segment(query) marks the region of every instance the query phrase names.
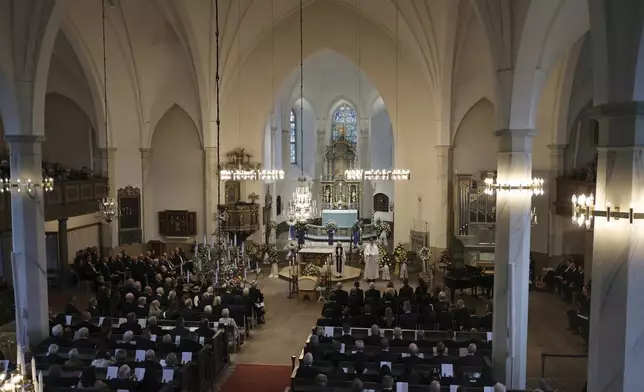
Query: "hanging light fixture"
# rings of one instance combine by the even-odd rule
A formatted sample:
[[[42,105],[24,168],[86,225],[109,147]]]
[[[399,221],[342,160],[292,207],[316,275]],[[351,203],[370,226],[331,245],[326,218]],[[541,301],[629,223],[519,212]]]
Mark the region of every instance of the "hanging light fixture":
[[[103,95],[105,139],[106,152],[107,154],[108,142],[108,124],[107,101],[107,78],[106,55],[106,20],[105,9],[106,7],[105,0],[102,0],[102,38],[103,60],[103,76],[104,88]],[[107,191],[107,195],[98,202],[99,209],[98,214],[99,219],[109,223],[118,218],[118,207],[115,198],[110,196],[110,188],[108,180]],[[109,159],[106,159],[106,177],[109,177]]]
[[[303,126],[304,122],[303,109],[303,0],[300,0],[300,90],[300,164],[301,172],[295,192],[294,191],[292,200],[289,203],[289,214],[296,222],[305,222],[316,216],[316,204],[311,189],[311,185],[304,176],[303,149],[304,144],[303,139]]]

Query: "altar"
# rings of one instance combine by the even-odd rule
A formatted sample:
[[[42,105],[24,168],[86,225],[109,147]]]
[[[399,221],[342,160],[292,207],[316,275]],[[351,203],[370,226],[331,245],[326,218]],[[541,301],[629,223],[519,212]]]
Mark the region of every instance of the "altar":
[[[298,253],[299,257],[299,263],[305,264],[312,263],[318,267],[322,267],[329,256],[333,255],[334,251],[334,247],[313,247],[309,248],[304,248],[300,249]]]
[[[352,227],[358,219],[358,210],[329,210],[327,209],[322,211],[322,226],[326,226],[329,220],[333,220],[337,225],[339,227]]]

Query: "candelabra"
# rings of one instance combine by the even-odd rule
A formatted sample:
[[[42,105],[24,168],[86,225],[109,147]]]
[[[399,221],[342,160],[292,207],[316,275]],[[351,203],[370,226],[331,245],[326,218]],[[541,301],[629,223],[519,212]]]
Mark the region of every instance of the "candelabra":
[[[103,197],[99,202],[99,218],[110,224],[114,219],[118,218],[118,208],[116,203],[113,197]]]
[[[594,217],[605,217],[608,223],[612,220],[617,221],[621,219],[627,219],[629,224],[633,224],[635,220],[640,220],[644,219],[644,213],[636,212],[632,206],[626,211],[622,211],[619,206],[613,206],[607,201],[605,210],[600,210],[595,207],[595,199],[592,193],[587,196],[584,194],[578,195],[573,195],[571,200],[572,202],[573,210],[572,221],[581,227],[585,227],[589,230],[593,223]]]
[[[221,170],[220,172],[221,180],[224,181],[230,180],[241,181],[251,181],[256,180],[269,181],[280,180],[284,179],[284,171],[275,169],[269,170],[252,170],[237,169],[233,170]]]
[[[293,198],[289,204],[289,215],[297,222],[304,222],[314,217],[316,213],[316,204],[311,191],[310,185],[304,177],[300,177],[299,182],[295,191],[293,194]]]
[[[502,192],[510,192],[527,193],[538,196],[544,194],[543,186],[544,184],[544,180],[540,178],[536,178],[522,182],[521,181],[515,182],[497,182],[492,178],[487,178],[484,180],[485,188],[484,193],[491,196],[495,191]]]
[[[9,192],[14,191],[19,192],[26,191],[27,193],[31,193],[37,189],[41,189],[46,192],[49,192],[53,190],[54,182],[53,178],[45,177],[41,181],[35,182],[30,179],[25,180],[5,178],[0,180],[0,192]]]
[[[350,181],[359,181],[363,180],[372,181],[388,181],[409,180],[411,172],[405,169],[391,169],[393,170],[378,169],[372,170],[353,169],[345,171],[345,178]]]

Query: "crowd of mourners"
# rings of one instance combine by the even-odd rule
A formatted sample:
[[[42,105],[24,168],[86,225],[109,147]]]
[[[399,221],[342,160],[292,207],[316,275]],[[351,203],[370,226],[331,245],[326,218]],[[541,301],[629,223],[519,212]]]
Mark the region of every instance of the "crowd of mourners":
[[[95,248],[87,248],[76,255],[75,266],[81,276],[95,283],[96,295],[90,299],[87,309],[78,309],[74,296],[70,298],[61,314],[50,313],[50,337],[37,346],[46,347],[47,355],[39,359],[50,365],[47,385],[57,384],[55,375],[64,370],[60,366],[85,366],[77,383],[79,387],[159,391],[159,380],[154,377],[132,386],[131,376],[134,370],[127,364],[133,359],[127,357],[127,350],[145,350],[145,360],[136,366],[146,368],[146,374],[156,374],[165,367],[178,365],[177,353],[195,353],[202,349],[203,339],[211,339],[216,333],[212,323],[217,323],[218,328],[228,328],[229,345],[242,345],[248,319],[264,323],[263,294],[254,283],[245,288],[241,282],[215,287],[209,282],[203,282],[198,275],[180,273],[193,270],[182,251],[176,248],[171,257],[165,254],[155,258],[151,253],[133,257],[124,252],[110,258],[101,258]],[[96,379],[96,369],[119,365],[117,378],[105,381]],[[116,330],[111,322],[96,322],[104,318],[123,320]],[[81,355],[89,349],[95,350],[95,356],[89,361]],[[169,319],[175,324],[170,329],[159,326],[160,320],[167,324]],[[195,328],[186,327],[187,322],[199,325]],[[69,378],[60,378],[60,383],[69,383]],[[63,348],[69,351],[67,355],[60,355]],[[71,317],[80,321],[70,324]]]
[[[414,371],[420,366],[449,364],[460,367],[479,367],[486,370],[486,360],[479,350],[489,352],[492,343],[480,337],[488,335],[482,332],[492,330],[492,306],[488,304],[484,315],[478,316],[475,309],[468,308],[462,299],[452,304],[440,287],[430,292],[425,282],[420,278],[415,289],[410,286],[408,280],[404,278],[402,286],[397,292],[391,282],[382,293],[371,283],[368,290],[361,290],[357,281],[351,291],[345,291],[340,283],[330,295],[330,301],[325,304],[315,330],[306,345],[295,378],[312,380],[320,391],[339,382],[351,382],[351,391],[364,391],[366,383],[378,383],[381,391],[395,391],[397,382],[418,385],[429,385],[429,392],[441,392],[440,378],[433,374]],[[444,335],[440,341],[426,339],[425,330],[445,330]],[[342,327],[341,335],[328,336],[328,327]],[[356,338],[353,328],[368,328],[366,336]],[[392,374],[392,365],[405,368],[402,374]],[[455,332],[469,333],[467,340],[456,339]],[[494,392],[504,392],[507,388],[498,382],[494,387]],[[459,358],[448,354],[449,350],[459,352],[460,347],[465,351]],[[483,374],[480,382],[492,382],[489,374]],[[403,335],[405,330],[415,330],[411,339]],[[391,336],[385,337],[382,330],[393,330]],[[366,371],[375,364],[377,371]],[[353,368],[345,368],[349,362]]]

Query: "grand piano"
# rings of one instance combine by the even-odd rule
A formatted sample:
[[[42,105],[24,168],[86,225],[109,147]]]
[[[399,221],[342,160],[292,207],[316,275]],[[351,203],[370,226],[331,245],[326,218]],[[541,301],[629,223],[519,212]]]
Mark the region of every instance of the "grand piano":
[[[446,268],[444,279],[445,287],[450,289],[451,302],[453,303],[455,299],[455,294],[456,290],[472,289],[475,296],[478,287],[485,291],[489,300],[494,283],[494,274],[485,273],[484,268],[466,265],[461,268]]]

